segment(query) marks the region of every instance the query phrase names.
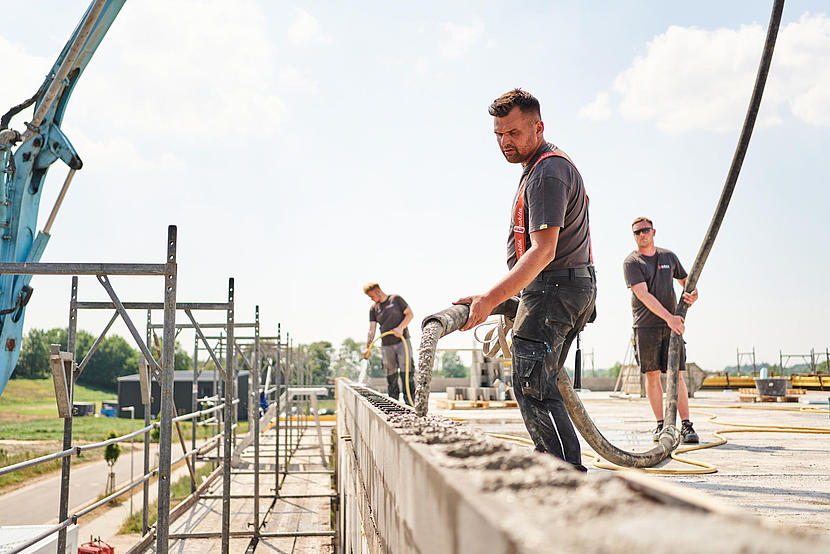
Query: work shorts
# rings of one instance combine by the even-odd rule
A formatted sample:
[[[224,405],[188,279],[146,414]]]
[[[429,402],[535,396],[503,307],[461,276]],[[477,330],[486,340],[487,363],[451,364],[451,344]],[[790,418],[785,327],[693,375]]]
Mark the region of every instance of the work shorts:
[[[540,400],[560,398],[558,387],[558,373],[565,361],[572,341],[594,314],[596,288],[594,279],[587,277],[572,278],[548,276],[543,272],[523,290],[514,323],[512,348],[513,354],[513,385],[520,388],[524,396]]]
[[[634,329],[635,344],[638,362],[642,373],[660,370],[664,374],[667,370],[671,330],[667,326],[663,327],[643,327]],[[685,370],[685,362],[686,358],[684,342],[681,338],[679,371]]]
[[[387,376],[397,373],[399,367],[402,373],[406,371],[407,364],[406,353],[403,341],[399,340],[395,343],[390,345],[382,345],[381,351],[382,357],[382,364]],[[415,370],[413,360],[413,354],[410,339],[406,337],[406,347],[409,353],[409,367],[410,375],[414,375]]]

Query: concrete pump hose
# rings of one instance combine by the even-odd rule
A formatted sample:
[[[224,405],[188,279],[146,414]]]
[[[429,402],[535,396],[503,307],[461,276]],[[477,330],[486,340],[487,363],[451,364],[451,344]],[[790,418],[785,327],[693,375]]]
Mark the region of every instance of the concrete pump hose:
[[[647,451],[634,453],[618,448],[605,438],[591,419],[573,388],[570,379],[562,367],[559,372],[558,387],[570,417],[580,434],[591,447],[601,456],[612,463],[622,466],[640,468],[652,467],[669,457],[674,449],[679,445],[680,435],[675,427],[672,431],[661,434],[657,445]]]
[[[694,291],[701,272],[711,250],[727,210],[750,140],[759,109],[770,66],[784,5],[784,0],[775,0],[773,6],[763,51],[749,105],[736,150],[733,157],[723,190],[709,227],[687,278],[684,292]],[[665,408],[664,423],[665,427],[674,427],[676,422],[677,404],[676,394],[682,337],[672,332],[670,340],[666,386],[667,400]],[[681,298],[675,314],[685,318],[688,306]]]
[[[569,414],[577,429],[586,441],[600,456],[617,465],[640,468],[653,466],[667,458],[679,443],[679,434],[676,430],[662,435],[658,444],[649,451],[641,453],[634,453],[623,450],[613,445],[604,437],[590,418],[574,390],[565,371],[559,370],[559,389]],[[465,305],[456,305],[425,318],[422,323],[422,338],[417,379],[415,410],[417,415],[422,416],[427,413],[429,390],[432,372],[432,363],[438,339],[462,327],[469,316],[469,307]],[[499,305],[490,314],[505,315],[511,318],[515,318],[519,300],[514,297]]]

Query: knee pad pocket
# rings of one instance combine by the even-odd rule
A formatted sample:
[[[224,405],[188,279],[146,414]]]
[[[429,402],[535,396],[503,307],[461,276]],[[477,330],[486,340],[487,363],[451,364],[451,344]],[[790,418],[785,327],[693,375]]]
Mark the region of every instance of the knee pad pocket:
[[[514,336],[512,345],[514,373],[514,385],[521,388],[522,393],[526,396],[541,400],[544,381],[544,364],[548,349],[547,345],[543,342],[529,340]]]

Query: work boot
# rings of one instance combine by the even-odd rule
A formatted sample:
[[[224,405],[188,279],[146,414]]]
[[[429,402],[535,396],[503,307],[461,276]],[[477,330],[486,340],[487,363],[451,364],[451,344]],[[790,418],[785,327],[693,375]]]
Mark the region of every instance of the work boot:
[[[656,428],[652,431],[653,441],[655,443],[659,442],[659,436],[663,428],[663,421],[658,421]]]
[[[685,420],[682,423],[681,431],[682,443],[685,444],[699,444],[699,438],[693,428],[691,421]]]

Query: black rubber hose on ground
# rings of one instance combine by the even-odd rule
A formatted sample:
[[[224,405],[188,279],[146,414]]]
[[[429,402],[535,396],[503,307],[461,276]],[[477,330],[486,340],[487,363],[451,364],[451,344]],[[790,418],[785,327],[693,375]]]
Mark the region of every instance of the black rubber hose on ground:
[[[668,457],[679,441],[679,436],[676,432],[663,434],[658,444],[648,451],[640,453],[634,453],[623,450],[610,443],[601,433],[591,419],[573,388],[566,372],[561,367],[559,375],[558,386],[569,414],[577,429],[589,445],[601,456],[612,463],[628,467],[652,467]],[[421,353],[419,357],[418,384],[416,391],[416,414],[423,416],[426,412],[434,353],[437,339],[459,329],[466,323],[469,313],[469,307],[465,305],[456,305],[427,317],[422,322],[422,334]],[[493,309],[490,315],[505,315],[514,319],[518,306],[518,298],[512,298]]]
[[[711,251],[725,215],[740,172],[753,130],[759,109],[775,46],[784,4],[784,0],[775,0],[773,7],[761,60],[759,66],[753,91],[743,126],[722,193],[706,234],[687,278],[684,292],[692,292],[695,288],[704,265]],[[677,382],[682,337],[672,332],[670,340],[666,393],[667,397],[664,419],[664,427],[675,426],[677,413]],[[681,298],[675,314],[685,318],[689,306]]]

